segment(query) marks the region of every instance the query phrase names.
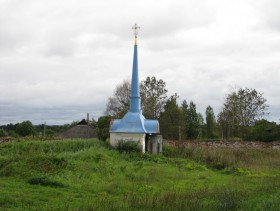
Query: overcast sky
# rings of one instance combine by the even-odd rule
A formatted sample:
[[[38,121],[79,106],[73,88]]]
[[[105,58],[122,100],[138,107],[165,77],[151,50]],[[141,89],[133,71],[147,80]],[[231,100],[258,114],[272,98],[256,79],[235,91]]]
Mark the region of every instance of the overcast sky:
[[[14,123],[30,120],[35,124],[62,124],[80,120],[88,114],[96,119],[104,113],[108,97],[112,96],[115,87],[123,81],[131,78],[134,38],[131,28],[136,22],[140,27],[138,43],[139,75],[142,80],[151,75],[166,82],[169,96],[177,92],[180,104],[185,98],[189,103],[192,99],[197,106],[197,110],[204,115],[207,106],[211,105],[217,115],[221,108],[225,97],[232,89],[249,87],[265,94],[270,113],[266,118],[279,123],[280,113],[280,0],[274,0],[136,0],[59,0],[0,0],[0,124]]]

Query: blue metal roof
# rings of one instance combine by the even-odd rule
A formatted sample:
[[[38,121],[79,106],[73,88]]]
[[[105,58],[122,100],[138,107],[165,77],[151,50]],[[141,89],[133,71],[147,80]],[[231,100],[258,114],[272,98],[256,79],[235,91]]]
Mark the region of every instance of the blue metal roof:
[[[110,132],[123,133],[141,133],[158,134],[159,132],[159,124],[157,120],[151,120],[145,119],[145,118],[142,114],[138,113],[128,112],[124,117],[123,119],[114,119],[111,125]]]
[[[159,124],[157,120],[148,120],[142,115],[140,94],[139,87],[138,64],[138,56],[137,41],[137,37],[135,37],[134,53],[133,62],[132,76],[131,85],[130,108],[128,113],[122,118],[124,119],[116,119],[111,123],[110,132],[114,132],[119,133],[123,132],[126,133],[145,133],[158,134],[159,132]]]
[[[148,132],[146,133],[153,134],[158,134],[160,133],[159,122],[156,120],[151,120],[145,119],[145,123],[144,123],[146,131]]]

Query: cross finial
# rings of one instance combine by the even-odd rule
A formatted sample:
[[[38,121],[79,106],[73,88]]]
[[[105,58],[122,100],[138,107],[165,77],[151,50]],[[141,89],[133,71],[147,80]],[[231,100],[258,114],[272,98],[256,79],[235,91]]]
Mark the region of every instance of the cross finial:
[[[138,33],[138,29],[140,29],[140,28],[136,23],[133,28],[132,26],[132,28],[134,31],[135,38],[137,38]]]

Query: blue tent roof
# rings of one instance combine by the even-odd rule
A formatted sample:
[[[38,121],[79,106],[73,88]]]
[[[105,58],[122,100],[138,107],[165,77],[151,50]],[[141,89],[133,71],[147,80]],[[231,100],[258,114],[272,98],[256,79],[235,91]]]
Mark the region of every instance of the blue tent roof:
[[[145,119],[145,118],[142,114],[138,113],[128,112],[124,117],[123,119],[114,119],[112,123],[111,124],[110,132],[114,132],[119,133],[123,132],[124,133],[141,133],[158,134],[159,132],[159,124],[157,120],[151,120]]]

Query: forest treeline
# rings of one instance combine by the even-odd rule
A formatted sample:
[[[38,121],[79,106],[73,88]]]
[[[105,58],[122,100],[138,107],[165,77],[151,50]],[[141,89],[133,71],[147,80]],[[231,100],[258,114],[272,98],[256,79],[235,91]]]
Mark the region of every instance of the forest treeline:
[[[76,125],[78,122],[74,121],[70,124],[58,125],[44,125],[46,124],[35,125],[29,120],[18,123],[12,124],[12,123],[5,125],[1,125],[0,128],[0,138],[3,137],[19,137],[34,136],[32,137],[44,136],[50,138],[52,138],[70,128]]]
[[[280,140],[280,125],[262,118],[267,114],[268,106],[263,94],[252,88],[241,88],[232,91],[227,94],[219,113],[215,114],[211,105],[206,106],[204,116],[196,110],[196,104],[191,100],[184,99],[180,105],[178,102],[179,96],[175,93],[168,96],[168,90],[164,81],[153,76],[147,78],[140,83],[141,104],[143,115],[148,119],[155,119],[159,121],[160,127],[160,131],[164,139],[181,140],[212,139],[239,139],[251,141],[269,141]],[[125,80],[121,84],[117,85],[112,96],[108,98],[104,115],[100,117],[96,122],[93,118],[90,122],[91,126],[96,129],[99,139],[106,140],[109,136],[109,127],[111,119],[121,118],[126,114],[129,109],[130,101],[130,92],[131,86],[129,81]],[[46,136],[53,137],[77,124],[79,122],[74,122],[60,126],[33,125],[31,121],[25,121],[21,123],[4,125],[0,126],[0,137],[5,137],[10,136],[14,137],[19,136]]]
[[[179,96],[175,93],[168,96],[168,90],[164,81],[153,76],[141,81],[140,87],[141,103],[143,115],[148,119],[155,119],[159,121],[160,127],[160,131],[164,139],[182,140],[187,139],[191,140],[200,139],[239,139],[248,140],[267,141],[280,140],[280,125],[262,118],[268,113],[268,106],[267,101],[264,97],[263,94],[252,88],[241,88],[232,91],[227,94],[219,113],[215,114],[211,104],[205,108],[205,119],[201,113],[197,112],[196,103],[191,100],[184,99],[180,105],[178,102]],[[101,121],[108,123],[113,118],[121,118],[126,114],[129,109],[130,91],[130,82],[126,80],[117,85],[113,94],[108,100],[106,107],[105,116],[101,116]],[[109,136],[108,128],[103,129]]]

